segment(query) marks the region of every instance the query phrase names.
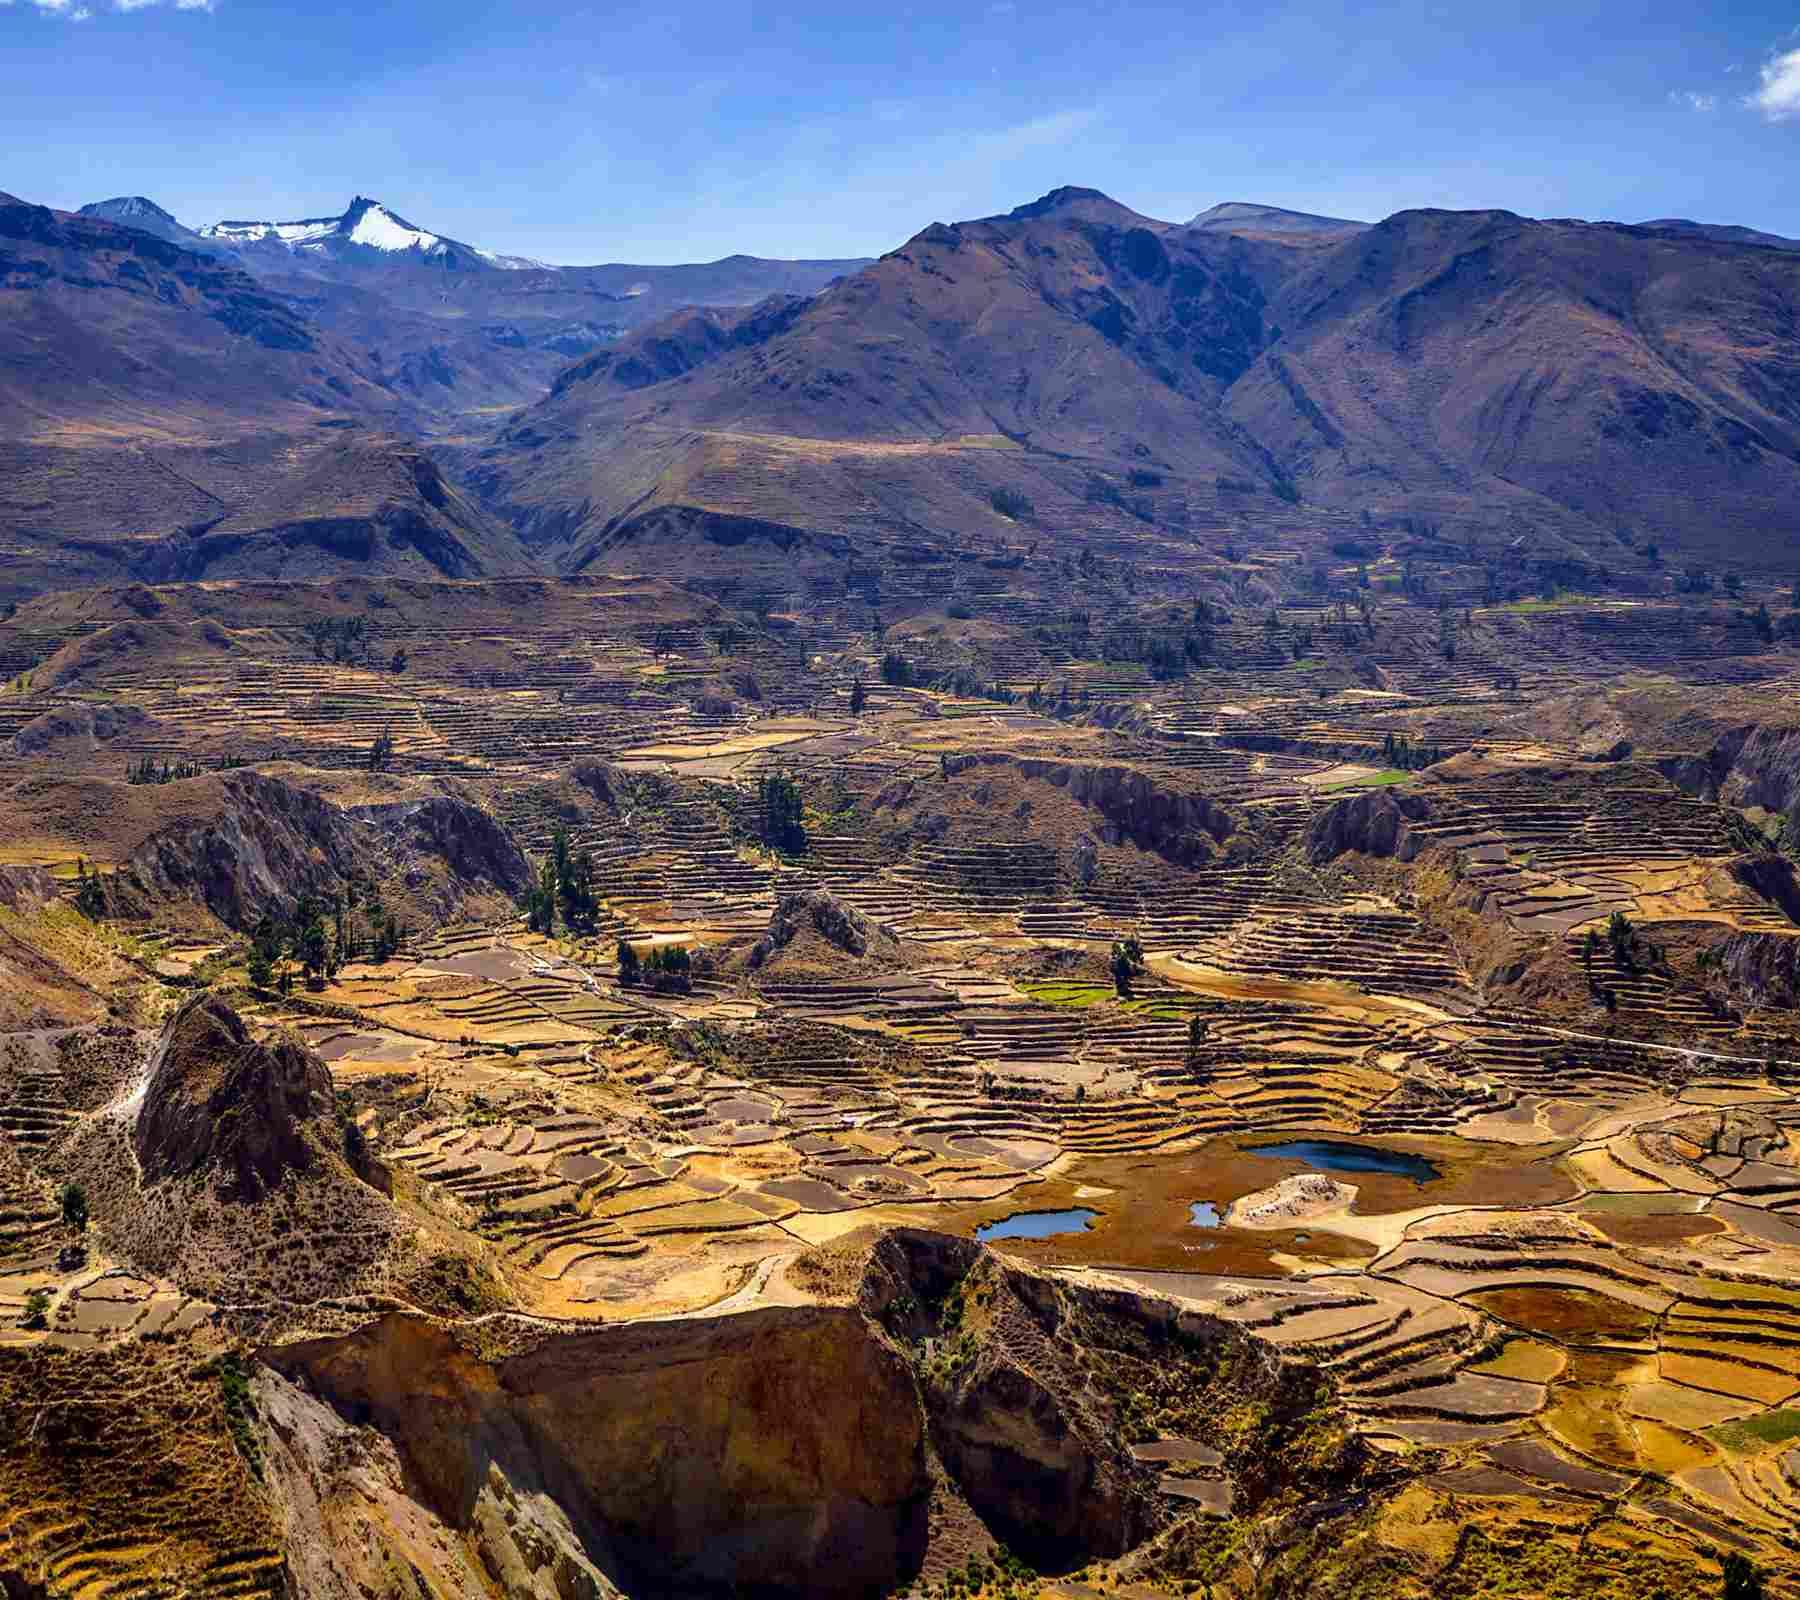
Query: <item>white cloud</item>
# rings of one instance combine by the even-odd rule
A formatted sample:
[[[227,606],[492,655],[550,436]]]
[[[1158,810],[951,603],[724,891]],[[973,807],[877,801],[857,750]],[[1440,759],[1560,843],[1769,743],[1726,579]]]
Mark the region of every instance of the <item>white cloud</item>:
[[[1771,122],[1781,122],[1800,115],[1800,49],[1792,49],[1774,57],[1762,65],[1759,71],[1760,82],[1757,90],[1746,99],[1746,105],[1760,112]]]
[[[78,23],[93,20],[96,8],[85,0],[23,0],[26,5],[44,15]],[[111,0],[111,8],[118,13],[128,15],[162,4],[165,0]],[[217,0],[173,0],[177,10],[212,12]],[[18,0],[0,0],[0,8],[12,7]]]
[[[1672,103],[1685,107],[1697,113],[1710,113],[1716,110],[1719,102],[1716,95],[1687,90],[1670,91],[1669,98]]]

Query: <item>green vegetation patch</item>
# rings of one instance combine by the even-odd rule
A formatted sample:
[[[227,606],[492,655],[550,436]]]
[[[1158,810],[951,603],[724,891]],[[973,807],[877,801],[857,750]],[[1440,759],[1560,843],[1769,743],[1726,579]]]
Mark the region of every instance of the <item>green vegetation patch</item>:
[[[1348,791],[1392,786],[1403,783],[1413,775],[1409,772],[1395,768],[1389,768],[1376,773],[1327,786],[1322,792],[1329,794],[1341,793]]]
[[[1800,1437],[1800,1408],[1777,1408],[1748,1418],[1716,1425],[1707,1431],[1708,1437],[1726,1449],[1739,1454],[1753,1452],[1763,1447],[1783,1444]]]
[[[1084,1007],[1102,1003],[1113,998],[1113,990],[1104,984],[1089,982],[1046,982],[1021,984],[1022,991],[1034,1000],[1044,1004]]]

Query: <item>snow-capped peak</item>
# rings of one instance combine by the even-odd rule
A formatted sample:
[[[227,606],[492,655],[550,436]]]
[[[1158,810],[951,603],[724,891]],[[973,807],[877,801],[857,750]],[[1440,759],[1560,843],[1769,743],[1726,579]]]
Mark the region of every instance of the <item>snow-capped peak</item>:
[[[335,240],[389,253],[407,251],[430,252],[446,245],[439,236],[411,225],[379,202],[358,196],[341,216],[280,222],[226,220],[201,229],[202,236],[240,244],[274,242],[295,249],[318,249]]]
[[[472,265],[471,257],[500,270],[547,270],[544,263],[525,257],[494,254],[418,228],[378,201],[358,195],[341,216],[286,222],[222,221],[198,230],[203,237],[238,246],[274,244],[296,252],[340,252],[344,246],[354,246],[391,256],[410,255],[453,266]]]
[[[352,243],[384,251],[420,250],[427,251],[443,242],[438,236],[416,228],[397,217],[378,202],[364,202],[359,198],[340,221],[350,225],[347,236]]]

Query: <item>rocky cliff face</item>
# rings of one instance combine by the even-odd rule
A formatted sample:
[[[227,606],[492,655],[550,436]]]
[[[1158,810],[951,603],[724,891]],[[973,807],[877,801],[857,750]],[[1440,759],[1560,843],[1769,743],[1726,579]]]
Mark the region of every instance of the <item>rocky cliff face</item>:
[[[489,1353],[445,1324],[393,1315],[349,1337],[270,1350],[269,1364],[390,1438],[423,1502],[450,1527],[503,1547],[492,1524],[505,1522],[507,1501],[547,1494],[562,1510],[577,1545],[542,1564],[593,1569],[633,1593],[864,1595],[887,1591],[915,1573],[924,1548],[926,1489],[922,1422],[905,1361],[854,1309],[814,1307],[764,1309],[722,1318],[637,1323],[541,1340],[515,1353]]]
[[[1303,1363],[1284,1363],[1273,1350],[1224,1320],[1147,1295],[1030,1271],[964,1238],[896,1229],[875,1246],[860,1299],[866,1313],[919,1355],[920,1393],[933,1447],[961,1496],[995,1535],[1041,1570],[1062,1570],[1129,1551],[1164,1528],[1176,1514],[1156,1488],[1157,1465],[1137,1459],[1130,1446],[1155,1437],[1179,1436],[1218,1473],[1219,1502],[1251,1515],[1278,1484],[1316,1475],[1312,1488],[1337,1487],[1363,1471],[1362,1448],[1343,1426],[1323,1377]],[[1235,1426],[1231,1419],[1252,1414],[1261,1420],[1254,1432]]]
[[[1430,804],[1420,796],[1397,793],[1390,789],[1379,789],[1342,799],[1325,808],[1313,819],[1308,836],[1308,857],[1315,865],[1324,864],[1349,851],[1410,862],[1417,855],[1424,842],[1408,828],[1410,822],[1427,820],[1431,814]]]
[[[996,765],[1014,768],[1024,777],[1040,780],[1065,791],[1073,800],[1100,813],[1108,843],[1128,841],[1185,866],[1212,859],[1217,847],[1237,830],[1232,814],[1202,794],[1171,789],[1150,775],[1122,765],[1071,762],[990,752],[947,757],[944,772],[949,776],[981,766]]]
[[[398,883],[427,915],[449,916],[470,896],[486,892],[516,897],[531,884],[529,864],[508,833],[474,803],[451,793],[346,809],[279,777],[247,769],[222,775],[216,804],[206,803],[185,819],[175,820],[138,846],[115,881],[120,909],[135,911],[175,897],[197,901],[230,926],[249,929],[263,915],[290,909],[299,894],[331,896],[353,879]]]
[[[1676,757],[1660,763],[1660,770],[1689,793],[1720,800],[1741,808],[1760,807],[1772,813],[1794,814],[1800,811],[1800,728],[1747,726],[1735,728],[1721,736],[1703,757]]]

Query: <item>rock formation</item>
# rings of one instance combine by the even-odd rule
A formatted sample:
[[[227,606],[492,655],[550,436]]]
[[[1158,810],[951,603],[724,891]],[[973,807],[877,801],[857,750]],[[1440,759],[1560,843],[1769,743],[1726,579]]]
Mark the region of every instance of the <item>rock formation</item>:
[[[825,888],[782,894],[771,916],[767,932],[750,951],[750,966],[759,967],[790,945],[797,936],[809,929],[834,947],[859,959],[872,951],[891,952],[896,943],[857,909],[843,902]]]
[[[1341,799],[1317,814],[1309,828],[1307,850],[1313,864],[1323,864],[1348,851],[1409,861],[1417,854],[1423,842],[1406,826],[1409,822],[1426,820],[1431,814],[1430,804],[1421,797],[1383,788]]]
[[[233,1192],[250,1197],[273,1189],[290,1170],[304,1171],[313,1163],[317,1125],[333,1118],[331,1079],[324,1065],[293,1038],[263,1045],[252,1038],[237,1014],[213,995],[201,995],[179,1009],[165,1027],[152,1056],[131,1139],[145,1182],[154,1183],[203,1171],[221,1176]]]

